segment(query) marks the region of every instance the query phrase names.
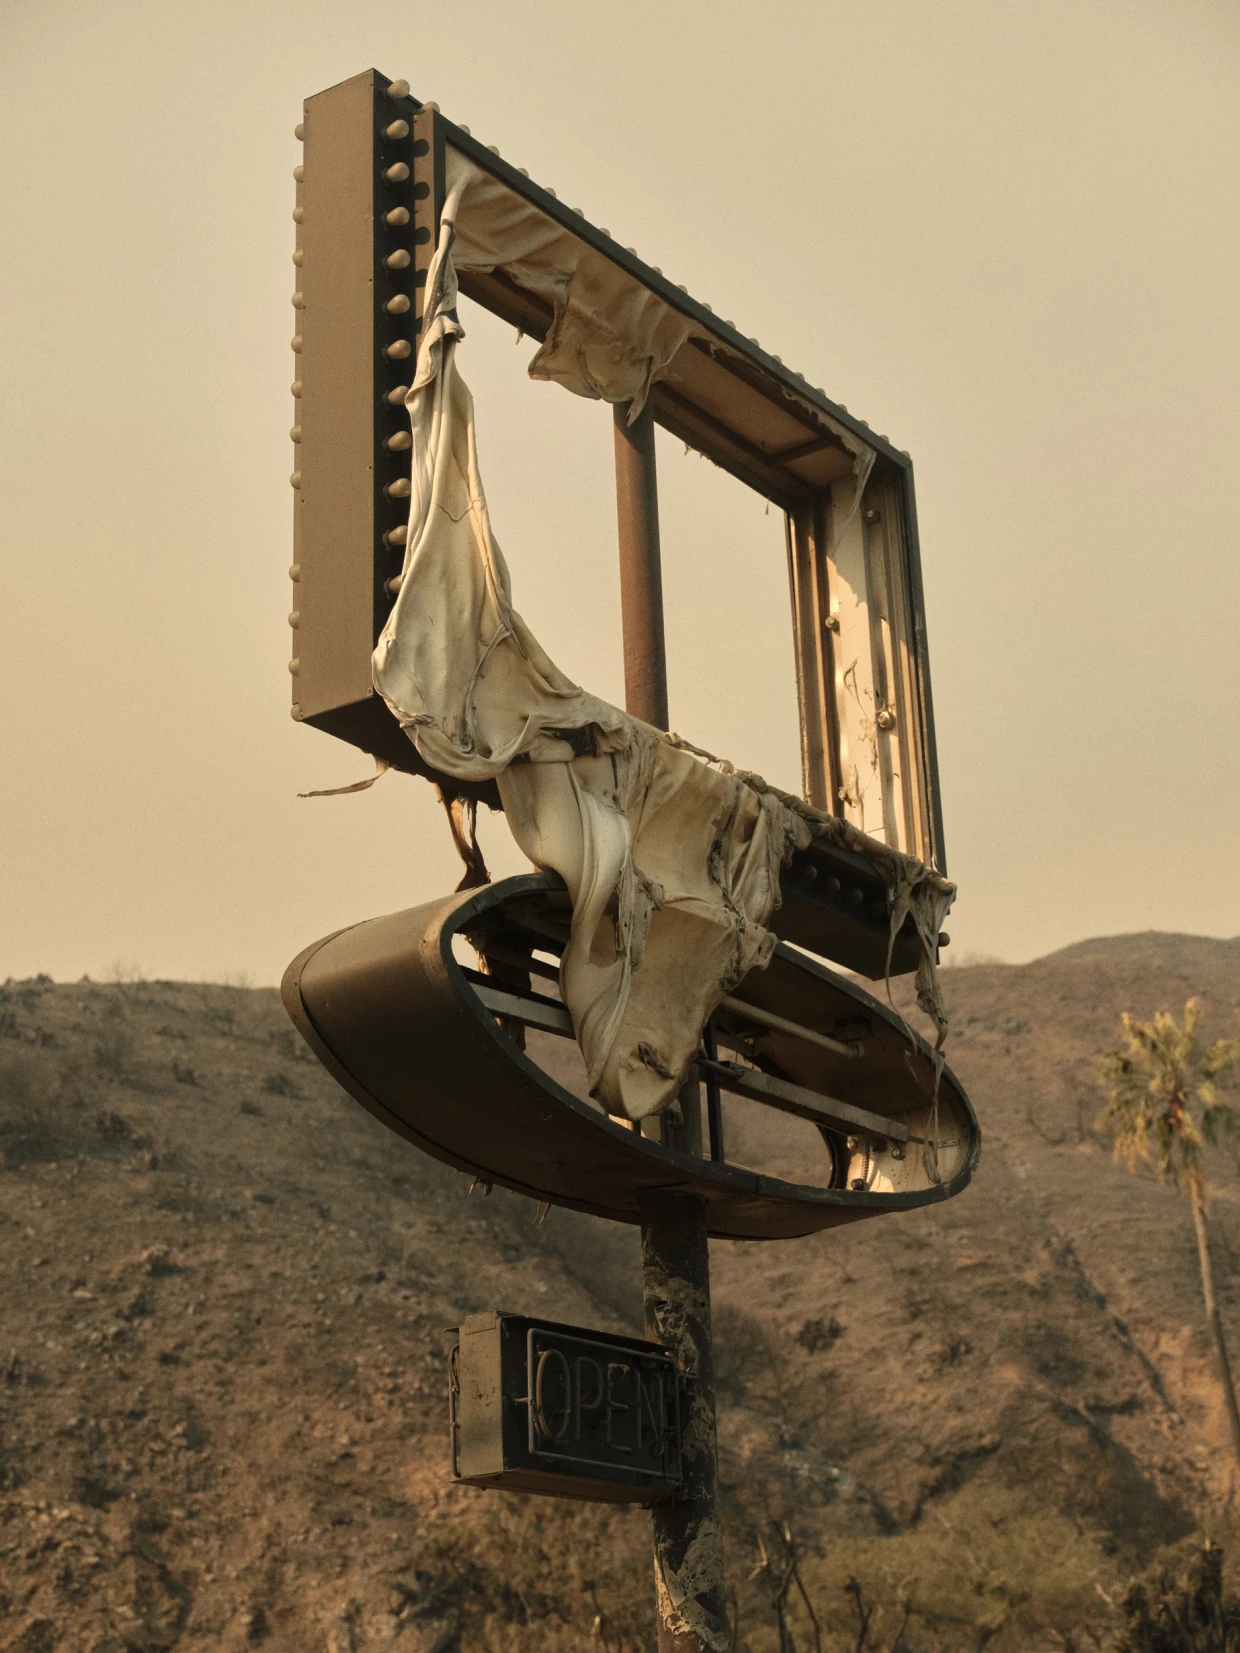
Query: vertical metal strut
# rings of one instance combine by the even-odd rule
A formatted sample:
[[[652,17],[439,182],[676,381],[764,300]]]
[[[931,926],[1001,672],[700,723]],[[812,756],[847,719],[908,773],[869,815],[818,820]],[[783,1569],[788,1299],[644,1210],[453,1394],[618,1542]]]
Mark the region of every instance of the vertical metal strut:
[[[698,1196],[651,1190],[641,1201],[641,1230],[646,1334],[674,1351],[684,1385],[683,1488],[678,1498],[653,1507],[654,1559],[659,1653],[726,1653],[730,1640],[724,1593],[722,1533],[717,1496],[716,1404],[711,1327],[706,1201]],[[668,727],[668,711],[653,412],[649,402],[630,424],[627,406],[614,408],[617,496],[627,711],[663,731]],[[691,1084],[681,1095],[689,1136],[696,1134],[700,1153],[700,1112],[693,1121],[697,1087]]]
[[[653,411],[649,400],[631,424],[627,404],[614,407],[615,446],[626,706],[630,713],[662,731],[668,727],[668,707]]]

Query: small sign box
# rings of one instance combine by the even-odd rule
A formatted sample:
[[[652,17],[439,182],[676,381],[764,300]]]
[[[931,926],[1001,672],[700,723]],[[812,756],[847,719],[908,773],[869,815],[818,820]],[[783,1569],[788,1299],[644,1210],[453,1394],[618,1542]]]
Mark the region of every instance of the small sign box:
[[[681,1483],[681,1431],[678,1372],[669,1353],[658,1344],[493,1311],[470,1317],[461,1325],[451,1364],[450,1407],[453,1476],[461,1483],[594,1501],[649,1504],[675,1495]]]

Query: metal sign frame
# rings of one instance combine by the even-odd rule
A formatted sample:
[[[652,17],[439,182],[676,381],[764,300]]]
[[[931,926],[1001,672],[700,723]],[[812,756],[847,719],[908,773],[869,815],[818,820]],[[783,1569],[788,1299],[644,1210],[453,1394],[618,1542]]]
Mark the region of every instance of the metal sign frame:
[[[653,421],[785,511],[804,786],[805,799],[945,872],[944,840],[911,459],[801,376],[437,110],[409,96],[407,85],[369,71],[305,101],[304,160],[297,172],[298,354],[295,491],[293,714],[411,773],[430,773],[370,685],[370,655],[391,607],[404,544],[408,433],[403,404],[419,333],[427,267],[437,238],[447,149],[452,147],[694,325],[668,376],[653,383],[650,399]],[[550,306],[500,271],[460,273],[463,294],[540,342],[553,321]],[[453,783],[453,790],[499,806],[494,784]],[[877,782],[882,817],[867,816],[862,773]],[[867,455],[863,498],[856,499],[855,455]]]

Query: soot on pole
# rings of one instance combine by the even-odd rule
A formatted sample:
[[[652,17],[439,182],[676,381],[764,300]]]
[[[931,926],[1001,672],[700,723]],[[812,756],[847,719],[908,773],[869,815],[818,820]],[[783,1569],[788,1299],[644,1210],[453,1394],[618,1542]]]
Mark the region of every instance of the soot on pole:
[[[654,1554],[659,1653],[724,1653],[730,1642],[724,1594],[722,1536],[717,1497],[716,1405],[711,1328],[706,1202],[698,1196],[651,1190],[641,1201],[641,1233],[646,1334],[674,1351],[684,1384],[683,1490],[678,1498],[653,1506]],[[621,591],[627,711],[662,731],[668,727],[668,711],[653,411],[648,402],[631,423],[627,405],[614,410]],[[691,1099],[682,1093],[682,1107],[691,1107]]]

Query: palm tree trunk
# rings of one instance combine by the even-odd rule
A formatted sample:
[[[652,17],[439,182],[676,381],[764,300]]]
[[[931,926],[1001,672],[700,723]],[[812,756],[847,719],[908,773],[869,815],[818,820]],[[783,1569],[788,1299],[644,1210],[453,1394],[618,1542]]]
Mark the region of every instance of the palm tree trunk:
[[[1223,1385],[1235,1456],[1240,1465],[1240,1415],[1221,1321],[1214,1295],[1204,1207],[1200,1197],[1194,1189],[1190,1195],[1195,1227],[1202,1284],[1207,1318],[1215,1341],[1220,1378]]]

